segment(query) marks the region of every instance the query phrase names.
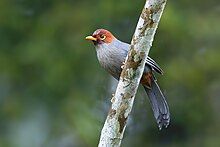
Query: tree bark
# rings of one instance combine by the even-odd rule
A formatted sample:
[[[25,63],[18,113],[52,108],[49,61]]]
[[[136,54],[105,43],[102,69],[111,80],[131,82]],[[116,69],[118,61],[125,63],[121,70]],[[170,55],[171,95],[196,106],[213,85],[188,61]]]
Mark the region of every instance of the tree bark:
[[[145,5],[139,19],[136,29],[131,42],[131,47],[125,62],[120,78],[115,94],[112,99],[112,105],[108,115],[101,133],[100,141],[98,147],[119,147],[121,143],[129,115],[132,109],[133,104],[135,96],[140,80],[142,76],[146,60],[153,41],[154,36],[160,19],[166,3],[166,0],[146,0]]]

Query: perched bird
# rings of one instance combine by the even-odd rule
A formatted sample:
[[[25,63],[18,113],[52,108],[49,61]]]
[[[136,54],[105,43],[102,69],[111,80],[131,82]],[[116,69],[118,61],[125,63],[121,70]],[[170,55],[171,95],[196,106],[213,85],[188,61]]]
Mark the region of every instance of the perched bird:
[[[110,73],[115,79],[119,80],[122,69],[121,67],[123,64],[130,48],[130,45],[119,40],[115,37],[112,34],[112,33],[107,30],[103,29],[97,29],[91,36],[87,36],[86,39],[92,41],[95,47],[97,54],[98,59],[102,67]],[[148,56],[146,63],[143,75],[142,74],[141,82],[150,100],[150,101],[154,115],[158,124],[159,129],[162,129],[162,127],[166,127],[169,125],[170,119],[170,114],[168,105],[165,98],[158,85],[155,77],[153,72],[156,72],[160,74],[164,74],[162,70],[154,60],[149,57]]]

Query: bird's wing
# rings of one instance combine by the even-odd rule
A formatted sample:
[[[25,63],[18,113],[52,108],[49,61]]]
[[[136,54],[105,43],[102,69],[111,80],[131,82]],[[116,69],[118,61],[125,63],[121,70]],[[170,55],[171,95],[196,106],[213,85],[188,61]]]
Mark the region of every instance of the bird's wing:
[[[153,70],[162,75],[163,75],[163,71],[160,67],[153,59],[148,56],[147,59],[146,64],[152,68]]]
[[[147,58],[146,65],[146,66],[150,66],[152,69],[153,70],[162,75],[163,75],[163,71],[160,67],[153,59],[148,56]],[[126,56],[130,48],[130,45],[129,44],[124,42],[120,42],[121,49],[125,52]]]

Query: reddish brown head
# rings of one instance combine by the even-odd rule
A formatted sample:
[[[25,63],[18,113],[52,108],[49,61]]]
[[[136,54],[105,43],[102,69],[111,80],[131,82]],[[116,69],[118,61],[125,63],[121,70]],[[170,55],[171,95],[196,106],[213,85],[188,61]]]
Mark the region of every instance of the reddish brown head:
[[[114,39],[115,38],[112,34],[112,33],[107,30],[103,29],[97,29],[93,34],[92,36],[88,36],[87,35],[86,40],[90,40],[94,42],[92,43],[96,44],[94,45],[106,43],[111,43]]]

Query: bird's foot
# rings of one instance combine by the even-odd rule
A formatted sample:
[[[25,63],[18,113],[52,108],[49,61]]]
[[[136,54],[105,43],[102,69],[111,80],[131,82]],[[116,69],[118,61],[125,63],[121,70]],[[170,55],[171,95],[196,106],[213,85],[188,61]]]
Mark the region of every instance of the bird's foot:
[[[114,98],[115,94],[112,94],[111,102],[112,104],[115,100],[115,96]]]
[[[122,62],[121,69],[123,69],[125,65],[125,62]]]

